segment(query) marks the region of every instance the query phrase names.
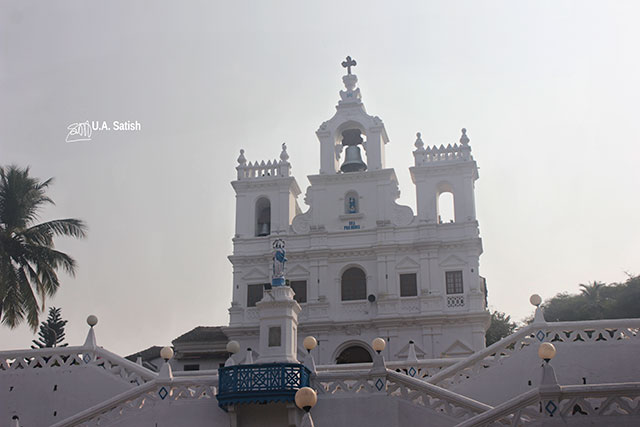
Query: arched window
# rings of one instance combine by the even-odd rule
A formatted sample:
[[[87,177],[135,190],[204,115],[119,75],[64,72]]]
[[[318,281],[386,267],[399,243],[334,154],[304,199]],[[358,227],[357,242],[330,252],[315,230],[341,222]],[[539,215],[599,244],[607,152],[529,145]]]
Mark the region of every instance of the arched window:
[[[258,199],[256,203],[255,213],[256,223],[255,236],[268,236],[271,231],[271,213],[270,202],[268,198],[263,197]]]
[[[344,210],[345,214],[354,214],[359,213],[359,198],[357,192],[353,191],[349,191],[345,196],[345,205]]]
[[[362,346],[356,345],[348,347],[341,352],[336,359],[336,364],[363,363],[372,362],[372,358],[370,352]]]
[[[357,267],[351,267],[342,274],[341,285],[341,291],[342,301],[363,300],[367,298],[366,291],[366,276],[364,271]]]
[[[442,192],[438,197],[437,205],[438,219],[438,223],[450,223],[455,222],[455,211],[454,196],[452,192]]]

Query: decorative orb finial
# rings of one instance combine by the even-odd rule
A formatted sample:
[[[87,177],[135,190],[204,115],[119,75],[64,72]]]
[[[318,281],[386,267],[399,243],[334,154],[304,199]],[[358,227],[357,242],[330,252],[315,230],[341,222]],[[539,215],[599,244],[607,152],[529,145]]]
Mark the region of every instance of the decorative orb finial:
[[[386,341],[382,338],[378,337],[379,338],[375,338],[372,342],[372,346],[375,351],[379,354],[380,353],[385,349],[386,345]]]
[[[535,306],[538,307],[539,307],[542,302],[542,300],[541,296],[537,294],[533,294],[530,298],[530,303]]]
[[[316,405],[317,401],[317,394],[312,388],[308,387],[302,387],[296,392],[295,397],[295,402],[298,407],[308,412]]]
[[[86,320],[87,323],[90,327],[94,327],[98,322],[98,320],[97,316],[93,315],[89,315]]]
[[[555,357],[556,353],[557,352],[555,346],[551,343],[547,342],[540,344],[538,351],[538,355],[539,357],[547,362]]]
[[[173,357],[174,353],[173,349],[171,347],[167,346],[166,346],[162,348],[160,352],[160,356],[166,361],[170,360]]]
[[[306,336],[308,337],[304,338],[303,345],[306,350],[309,351],[313,350],[317,345],[317,341],[315,337],[311,336]]]
[[[238,341],[232,340],[227,343],[226,348],[227,352],[234,354],[239,352],[240,350],[240,345]]]

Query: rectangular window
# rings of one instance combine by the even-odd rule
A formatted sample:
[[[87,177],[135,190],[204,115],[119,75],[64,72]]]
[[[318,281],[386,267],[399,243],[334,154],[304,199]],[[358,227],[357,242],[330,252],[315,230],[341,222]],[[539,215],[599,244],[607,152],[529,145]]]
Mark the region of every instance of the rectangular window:
[[[270,327],[268,330],[268,346],[271,347],[277,347],[281,346],[281,327],[277,326],[279,327]]]
[[[409,274],[400,274],[400,296],[403,297],[417,296],[417,277],[416,273],[411,273]]]
[[[247,307],[255,307],[256,303],[261,300],[263,296],[264,284],[249,284],[247,290]]]
[[[300,304],[307,302],[307,282],[304,280],[298,280],[296,281],[290,281],[290,286],[295,294],[294,299]]]
[[[462,271],[449,271],[445,273],[446,283],[446,294],[459,294],[463,293],[463,278]]]
[[[184,366],[184,371],[199,371],[200,369],[200,368],[199,364],[187,364],[185,365]]]

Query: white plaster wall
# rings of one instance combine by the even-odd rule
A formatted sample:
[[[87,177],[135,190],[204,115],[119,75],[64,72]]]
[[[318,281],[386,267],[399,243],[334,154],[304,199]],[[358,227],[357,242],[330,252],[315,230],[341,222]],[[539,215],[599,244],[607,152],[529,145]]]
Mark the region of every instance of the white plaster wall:
[[[25,369],[0,372],[0,426],[9,425],[9,420],[15,415],[19,416],[21,426],[27,427],[34,426],[47,426],[53,424],[129,389],[133,386],[95,366],[75,366],[70,368],[57,368]]]
[[[312,416],[316,426],[349,427],[359,426],[382,427],[410,427],[422,425],[427,425],[435,427],[457,425],[456,421],[440,413],[423,408],[402,400],[384,395],[367,395],[363,396],[342,394],[334,397],[328,396],[321,396],[317,404],[312,410]]]
[[[620,341],[603,341],[591,343],[578,342],[572,343],[554,342],[558,355],[551,361],[560,385],[572,385],[583,384],[583,377],[590,384],[640,381],[640,364],[637,363],[640,352],[640,342],[633,340],[622,340]],[[541,366],[543,362],[537,357],[538,345],[530,345],[510,357],[503,359],[499,364],[475,374],[462,383],[450,387],[451,390],[490,405],[496,405],[539,385],[542,373]]]
[[[204,399],[200,400],[170,401],[158,402],[152,407],[133,412],[128,411],[120,418],[110,425],[116,427],[211,427],[230,427],[230,422],[229,415],[217,406],[217,400],[213,399]]]

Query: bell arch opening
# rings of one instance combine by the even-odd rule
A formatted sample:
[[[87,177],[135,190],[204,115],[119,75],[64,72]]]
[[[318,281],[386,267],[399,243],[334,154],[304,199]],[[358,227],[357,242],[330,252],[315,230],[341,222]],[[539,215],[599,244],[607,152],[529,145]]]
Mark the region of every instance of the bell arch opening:
[[[372,363],[372,358],[371,353],[367,349],[360,345],[351,345],[340,352],[336,359],[336,364],[366,363]]]
[[[450,191],[446,191],[439,193],[437,201],[437,216],[439,224],[450,223],[455,222],[455,201],[454,194]]]
[[[266,236],[270,235],[271,231],[271,209],[270,200],[265,197],[261,197],[256,201],[255,210],[255,236]]]

